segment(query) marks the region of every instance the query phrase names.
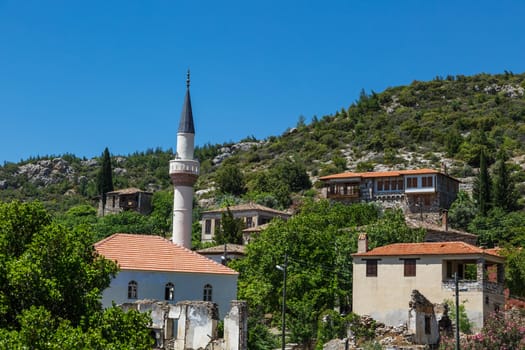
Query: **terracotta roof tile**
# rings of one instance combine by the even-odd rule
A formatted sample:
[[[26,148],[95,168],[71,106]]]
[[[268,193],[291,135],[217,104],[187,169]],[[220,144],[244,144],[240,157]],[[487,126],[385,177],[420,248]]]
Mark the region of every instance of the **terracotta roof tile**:
[[[492,250],[485,249],[462,242],[425,242],[421,243],[397,243],[375,248],[368,252],[352,254],[355,256],[396,256],[419,255],[478,255],[483,254],[501,257]]]
[[[442,174],[448,176],[436,170],[424,168],[425,169],[400,170],[387,171],[373,172],[349,172],[341,173],[320,177],[320,180],[325,180],[347,178],[353,177],[362,178],[388,177],[395,177],[405,175],[411,175],[434,174]]]
[[[194,273],[225,274],[232,275],[239,274],[235,271],[215,262],[195,252],[173,243],[162,237],[154,235],[145,235],[117,233],[100,241],[95,244],[96,251],[107,259],[116,261],[119,266],[122,270],[142,270]]]
[[[218,245],[198,250],[197,252],[201,254],[214,253],[220,254],[224,253],[224,244],[220,245]],[[228,243],[227,245],[226,243],[226,249],[228,253],[236,253],[245,254],[246,252],[246,248],[244,245],[232,244]]]

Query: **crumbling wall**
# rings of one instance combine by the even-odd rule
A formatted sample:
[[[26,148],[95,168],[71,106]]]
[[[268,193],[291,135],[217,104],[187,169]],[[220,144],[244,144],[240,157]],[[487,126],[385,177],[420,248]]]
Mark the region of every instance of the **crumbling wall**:
[[[426,297],[417,290],[413,290],[409,304],[409,313],[407,327],[410,332],[414,334],[413,342],[417,344],[437,344],[439,340],[439,327],[434,310],[434,304],[429,301]]]
[[[175,350],[189,350],[206,349],[211,342],[217,338],[217,331],[218,313],[217,304],[211,302],[197,301],[183,301],[176,304],[171,316],[178,319],[177,337],[175,341]]]

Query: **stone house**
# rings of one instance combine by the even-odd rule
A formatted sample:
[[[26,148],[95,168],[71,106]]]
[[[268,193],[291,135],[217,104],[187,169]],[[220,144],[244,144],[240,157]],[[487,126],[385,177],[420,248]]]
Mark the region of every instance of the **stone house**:
[[[286,221],[291,215],[289,213],[277,210],[251,202],[228,207],[234,218],[240,218],[243,220],[246,229],[256,229],[261,226],[268,223],[273,219],[278,217]],[[223,214],[227,212],[228,208],[218,208],[220,209],[209,210],[202,213],[201,225],[202,229],[201,238],[202,242],[212,242],[215,234],[219,228],[222,217]],[[250,236],[249,234],[243,234],[244,244],[248,243]],[[247,232],[256,232],[257,230],[253,231],[244,231]]]
[[[227,243],[229,244],[223,244],[201,249],[197,250],[198,253],[218,263],[226,264],[228,261],[245,257],[246,253],[246,246],[242,245]]]
[[[102,199],[99,200],[99,209],[98,207],[99,216],[103,216],[109,214],[114,214],[126,211],[135,211],[141,214],[146,215],[150,213],[152,209],[151,202],[153,194],[151,192],[143,191],[137,188],[128,188],[109,192],[106,193],[106,203],[103,209],[102,206]]]
[[[440,212],[445,209],[449,209],[452,202],[456,199],[459,188],[459,181],[445,173],[430,169],[418,169],[414,170],[402,170],[378,172],[364,172],[360,173],[348,172],[324,176],[319,179],[324,182],[323,194],[325,198],[346,203],[367,202],[376,202],[387,208],[398,207],[402,208],[407,215],[432,217],[434,221],[438,219]]]
[[[358,245],[358,252],[353,255],[353,312],[362,315],[368,315],[385,324],[395,326],[408,323],[409,305],[413,291],[416,290],[432,304],[438,304],[455,299],[454,274],[458,273],[460,302],[464,302],[467,315],[475,330],[479,330],[483,325],[484,320],[490,313],[503,309],[505,303],[504,292],[504,258],[497,254],[497,250],[485,249],[463,242],[444,242],[400,243],[383,246],[367,251],[366,234],[360,234]],[[420,325],[429,331],[435,327],[430,324]],[[491,275],[487,271],[497,271]]]
[[[153,235],[125,234],[119,233],[108,237],[96,243],[95,248],[98,253],[108,259],[116,262],[120,270],[107,289],[103,291],[102,303],[104,307],[112,306],[112,302],[119,304],[132,302],[141,299],[163,300],[172,304],[186,300],[193,300],[212,301],[218,305],[219,315],[223,318],[228,310],[230,301],[236,299],[238,273],[197,253],[172,242],[162,237]]]

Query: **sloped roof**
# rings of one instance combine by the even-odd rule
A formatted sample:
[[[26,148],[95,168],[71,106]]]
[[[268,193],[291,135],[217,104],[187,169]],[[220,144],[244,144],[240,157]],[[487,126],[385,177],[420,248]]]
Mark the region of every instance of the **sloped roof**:
[[[218,245],[198,250],[197,252],[201,254],[220,254],[224,253],[224,244],[220,245]],[[247,248],[243,245],[235,244],[228,243],[227,245],[226,243],[226,250],[228,253],[232,253],[245,254]]]
[[[169,272],[198,273],[236,275],[236,271],[215,262],[195,252],[181,246],[173,243],[162,237],[154,235],[148,235],[116,233],[96,243],[95,246],[96,251],[107,259],[116,262],[122,270],[160,271]]]
[[[191,103],[190,92],[189,88],[190,84],[190,73],[188,69],[187,78],[187,89],[182,110],[179,125],[178,133],[186,133],[195,134],[194,124]]]
[[[319,178],[322,180],[340,179],[349,178],[366,178],[389,177],[394,177],[406,175],[413,175],[436,174],[441,174],[445,176],[449,177],[457,181],[459,180],[453,178],[448,175],[433,169],[423,168],[424,169],[401,170],[386,171],[372,172],[347,172],[324,176]]]
[[[490,255],[495,257],[502,258],[492,249],[485,249],[462,242],[457,241],[455,242],[434,242],[412,243],[397,243],[375,248],[367,252],[352,254],[352,256],[364,257],[375,256],[403,256],[426,255]]]
[[[251,202],[245,203],[229,207],[231,212],[239,211],[243,211],[256,210],[261,211],[268,212],[280,215],[290,216],[291,214],[261,205]],[[226,212],[228,208],[226,206],[222,208],[214,209],[212,210],[204,211],[203,214],[208,213],[219,213]]]
[[[151,194],[151,192],[144,191],[140,189],[132,187],[131,188],[127,188],[113,191],[106,193],[109,194],[131,194],[143,192],[141,193],[147,193]]]

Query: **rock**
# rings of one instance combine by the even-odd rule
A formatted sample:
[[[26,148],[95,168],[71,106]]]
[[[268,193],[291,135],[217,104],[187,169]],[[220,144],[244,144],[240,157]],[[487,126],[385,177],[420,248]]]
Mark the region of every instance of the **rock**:
[[[122,175],[127,173],[127,170],[124,168],[117,167],[119,168],[114,168],[113,171],[115,175]]]
[[[30,163],[20,166],[18,170],[19,174],[27,177],[28,181],[34,184],[46,186],[46,185],[55,184],[61,182],[65,177],[72,181],[75,170],[70,166],[68,162],[61,158],[56,158],[52,160],[41,160],[34,163]]]
[[[81,165],[87,167],[94,167],[98,166],[98,161],[94,158],[91,159],[82,161],[81,160]]]

